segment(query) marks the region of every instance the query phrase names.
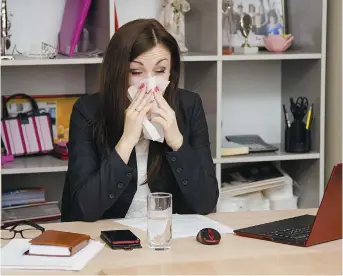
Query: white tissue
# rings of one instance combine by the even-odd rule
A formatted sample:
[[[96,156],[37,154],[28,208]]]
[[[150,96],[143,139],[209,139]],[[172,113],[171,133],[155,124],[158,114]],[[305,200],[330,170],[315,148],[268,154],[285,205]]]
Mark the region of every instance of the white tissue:
[[[144,138],[149,140],[156,141],[162,143],[164,140],[164,135],[162,126],[156,123],[149,122],[149,119],[153,119],[154,115],[149,113],[148,115],[144,117],[143,122],[143,130]],[[159,89],[160,93],[164,94],[166,88],[169,84],[169,82],[161,78],[155,77],[147,78],[132,86],[128,90],[128,96],[131,102],[133,100],[136,94],[139,89],[139,87],[142,83],[146,84],[147,90],[153,89],[157,86]],[[157,108],[157,104],[155,100],[153,108]]]

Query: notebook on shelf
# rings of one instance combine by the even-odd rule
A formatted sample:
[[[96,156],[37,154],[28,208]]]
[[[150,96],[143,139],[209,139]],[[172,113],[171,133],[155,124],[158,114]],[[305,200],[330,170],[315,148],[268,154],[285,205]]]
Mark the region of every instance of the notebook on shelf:
[[[222,140],[221,155],[222,156],[224,157],[227,156],[242,155],[250,153],[249,152],[249,147],[244,145],[229,141],[228,141],[224,139]]]
[[[226,140],[232,142],[240,144],[248,147],[249,149],[249,153],[259,153],[270,152],[274,152],[279,150],[278,147],[266,142],[258,135],[252,134],[254,135],[231,135],[225,136]]]

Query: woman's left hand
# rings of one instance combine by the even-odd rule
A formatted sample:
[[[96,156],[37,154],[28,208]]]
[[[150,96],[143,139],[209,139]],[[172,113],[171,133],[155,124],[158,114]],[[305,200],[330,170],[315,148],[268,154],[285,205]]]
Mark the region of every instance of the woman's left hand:
[[[158,107],[152,111],[155,116],[152,118],[151,122],[155,123],[159,123],[163,128],[166,141],[169,146],[175,151],[179,149],[183,143],[183,137],[179,130],[174,110],[172,109],[164,98],[162,94],[158,89],[154,93],[155,99],[157,103]]]

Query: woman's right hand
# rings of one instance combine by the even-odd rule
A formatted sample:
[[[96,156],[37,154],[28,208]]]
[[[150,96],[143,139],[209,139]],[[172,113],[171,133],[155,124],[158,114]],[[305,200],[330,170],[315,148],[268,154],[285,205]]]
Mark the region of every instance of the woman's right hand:
[[[147,113],[153,106],[153,90],[147,91],[145,85],[139,89],[131,103],[125,112],[125,116],[124,131],[121,140],[126,141],[124,142],[133,148],[138,142],[142,132],[143,122],[144,117]]]

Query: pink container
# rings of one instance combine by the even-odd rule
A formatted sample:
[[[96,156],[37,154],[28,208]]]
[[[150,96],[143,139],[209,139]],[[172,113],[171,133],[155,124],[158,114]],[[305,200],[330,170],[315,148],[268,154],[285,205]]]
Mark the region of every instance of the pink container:
[[[287,50],[291,45],[294,38],[293,36],[287,36],[275,35],[272,35],[268,36],[264,36],[263,39],[265,46],[266,47],[268,51],[276,53],[281,53]]]
[[[1,165],[3,165],[7,163],[13,162],[14,161],[14,157],[11,155],[1,155]]]

